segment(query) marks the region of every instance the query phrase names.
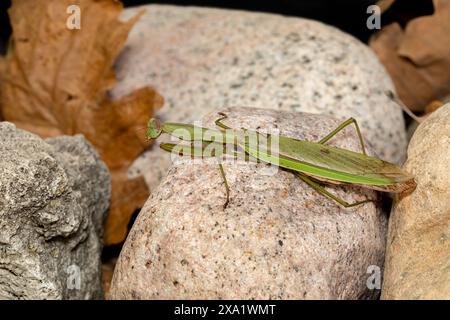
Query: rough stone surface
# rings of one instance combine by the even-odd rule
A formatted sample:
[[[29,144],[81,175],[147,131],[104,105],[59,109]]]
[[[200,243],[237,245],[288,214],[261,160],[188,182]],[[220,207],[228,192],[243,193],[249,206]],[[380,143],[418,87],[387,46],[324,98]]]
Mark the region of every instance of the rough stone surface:
[[[165,97],[165,106],[157,113],[163,120],[178,122],[193,122],[217,108],[235,106],[264,108],[287,111],[297,111],[332,115],[340,119],[354,117],[360,122],[362,129],[378,156],[392,162],[401,162],[406,152],[406,139],[404,122],[400,108],[386,96],[385,91],[394,89],[392,82],[372,51],[364,44],[335,28],[311,20],[268,14],[205,8],[150,5],[142,7],[127,9],[124,18],[131,16],[144,8],[146,12],[132,29],[124,51],[117,64],[118,83],[112,92],[118,97],[146,84],[154,86]],[[169,158],[156,149],[151,151],[138,161],[132,169],[132,173],[143,172],[150,187],[156,186],[170,165]]]
[[[450,103],[436,111],[420,125],[414,134],[408,149],[408,159],[404,167],[415,176],[417,187],[413,193],[396,198],[390,218],[386,262],[382,295],[383,299],[450,299]]]
[[[102,246],[102,224],[109,204],[110,190],[110,180],[108,170],[90,144],[82,136],[50,138],[45,141],[35,135],[18,129],[12,123],[0,122],[0,299],[89,299],[101,297],[100,255]]]
[[[386,217],[376,203],[368,203],[358,207],[346,209],[313,190],[291,173],[283,170],[272,172],[264,164],[238,163],[226,163],[224,167],[231,190],[231,201],[224,211],[225,190],[216,163],[185,157],[176,161],[140,213],[127,239],[116,266],[110,292],[110,299],[345,299],[372,298],[380,292],[367,289],[367,269],[372,265],[381,267],[384,259]],[[231,117],[226,122],[234,127],[258,128],[262,131],[280,129],[280,134],[315,141],[336,127],[339,122],[327,116],[249,108],[231,108],[223,110]],[[369,197],[377,197],[375,192],[352,187],[328,186],[328,190],[351,202]],[[360,150],[354,129],[348,128],[329,143],[355,151]],[[214,128],[215,113],[207,117],[205,125]]]

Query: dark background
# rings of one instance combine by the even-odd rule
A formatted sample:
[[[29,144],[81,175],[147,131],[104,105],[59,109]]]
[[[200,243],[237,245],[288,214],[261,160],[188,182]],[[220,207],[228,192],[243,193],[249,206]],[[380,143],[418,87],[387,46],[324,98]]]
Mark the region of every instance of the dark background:
[[[319,20],[338,27],[362,39],[366,39],[370,33],[366,27],[366,20],[368,16],[366,12],[368,6],[376,3],[376,0],[242,0],[238,1],[232,0],[228,1],[206,0],[163,0],[161,1],[150,1],[151,2],[166,4],[189,5],[225,8],[244,10],[250,11],[269,12],[292,16],[307,17],[315,20]],[[149,1],[143,0],[126,0],[124,5],[138,5],[148,3]]]
[[[353,35],[366,43],[369,37],[374,31],[367,29],[366,22],[369,15],[366,12],[368,6],[376,3],[376,0],[242,0],[238,1],[234,0],[227,1],[209,0],[162,0],[158,1],[140,0],[123,0],[124,6],[132,6],[150,3],[203,6],[235,9],[264,12],[269,12],[292,16],[304,17],[324,22],[328,24],[333,25],[344,31]],[[432,0],[397,0],[394,4],[382,17],[382,25],[388,24],[394,21],[399,21],[403,26],[412,18],[422,15],[431,14],[433,10]],[[10,6],[11,0],[0,0],[0,52],[3,52],[11,32],[11,28],[9,22],[6,9]]]

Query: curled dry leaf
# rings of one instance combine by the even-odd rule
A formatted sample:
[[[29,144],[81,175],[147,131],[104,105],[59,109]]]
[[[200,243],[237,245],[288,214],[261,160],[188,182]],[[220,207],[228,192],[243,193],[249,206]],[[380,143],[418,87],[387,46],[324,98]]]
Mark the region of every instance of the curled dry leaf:
[[[380,0],[376,3],[379,8],[380,6],[380,10],[382,13],[384,12],[391,7],[395,0]]]
[[[142,129],[155,108],[159,108],[164,100],[152,89],[147,87],[136,91],[116,101],[111,101],[106,92],[114,85],[115,77],[112,66],[115,59],[123,47],[130,29],[139,17],[137,16],[126,22],[121,22],[117,19],[123,8],[120,2],[112,0],[80,0],[76,2],[80,9],[81,28],[70,30],[66,25],[69,15],[67,8],[74,3],[69,0],[14,0],[9,11],[13,31],[12,42],[7,55],[0,64],[2,70],[0,87],[1,97],[1,117],[5,120],[13,122],[19,127],[46,137],[82,133],[97,149],[110,170],[112,178],[112,196],[110,212],[105,228],[105,243],[109,244],[121,242],[125,237],[129,220],[134,211],[142,206],[149,194],[143,178],[128,179],[126,172],[132,161],[142,152],[146,145]]]
[[[398,94],[402,101],[414,111],[423,112],[425,107],[434,100],[441,99],[450,94],[450,0],[433,0],[435,10],[434,15],[422,16],[409,21],[404,31],[398,23],[390,24],[383,28],[370,39],[370,45],[387,69],[393,80]]]

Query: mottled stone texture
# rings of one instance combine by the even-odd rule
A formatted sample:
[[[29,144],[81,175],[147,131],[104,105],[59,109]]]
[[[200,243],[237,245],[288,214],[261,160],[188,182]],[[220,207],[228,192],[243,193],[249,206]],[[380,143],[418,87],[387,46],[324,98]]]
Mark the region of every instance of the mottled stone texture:
[[[224,165],[231,190],[231,201],[224,211],[225,191],[216,163],[183,158],[172,166],[139,215],[126,241],[114,273],[110,295],[112,299],[342,299],[373,298],[380,292],[367,289],[368,267],[372,265],[382,266],[385,246],[386,218],[377,204],[369,203],[347,210],[313,190],[290,172],[282,170],[270,172],[265,164],[228,163]],[[226,123],[235,127],[257,128],[262,131],[278,129],[284,135],[315,141],[329,133],[340,122],[327,116],[249,108],[228,108],[223,110],[230,116]],[[369,197],[377,197],[375,192],[354,187],[328,186],[328,190],[351,202]],[[356,151],[361,150],[353,128],[348,128],[329,143]],[[211,127],[218,114],[212,113],[203,125]]]
[[[44,140],[30,133],[17,129],[12,123],[0,122],[0,299],[90,299],[102,297],[100,266],[100,256],[102,245],[102,225],[109,202],[110,192],[110,180],[108,170],[92,147],[82,136],[53,138]]]
[[[120,96],[146,84],[154,86],[165,97],[165,106],[158,111],[158,115],[166,121],[181,122],[193,122],[217,108],[234,106],[266,108],[283,111],[296,111],[331,115],[342,120],[353,116],[359,121],[363,131],[378,156],[386,160],[399,163],[403,161],[406,153],[406,136],[401,109],[389,99],[385,92],[394,90],[391,80],[371,49],[356,39],[334,28],[312,20],[268,14],[206,8],[149,5],[143,7],[126,9],[125,17],[135,14],[145,8],[146,12],[134,26],[129,36],[126,47],[117,63],[118,82],[113,91],[114,96]],[[152,190],[156,186],[170,165],[170,160],[154,148],[141,157],[132,169],[133,173],[142,172]]]
[[[403,167],[414,175],[417,183],[417,188],[410,194],[397,197],[390,216],[386,264],[382,294],[383,299],[450,299],[450,103],[436,111],[420,125],[415,132],[408,148],[408,160]]]

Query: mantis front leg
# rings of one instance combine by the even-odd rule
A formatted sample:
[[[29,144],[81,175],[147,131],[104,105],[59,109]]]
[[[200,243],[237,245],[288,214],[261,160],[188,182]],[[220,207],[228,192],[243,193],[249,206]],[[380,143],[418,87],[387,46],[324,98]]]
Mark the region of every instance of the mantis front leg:
[[[226,177],[222,163],[218,163],[219,168],[221,176],[224,182],[226,193],[226,200],[224,204],[223,205],[223,209],[227,209],[226,208],[229,202],[230,194],[230,190]]]
[[[314,189],[318,192],[331,199],[337,202],[346,208],[348,208],[360,205],[364,203],[371,202],[374,200],[368,199],[364,200],[353,203],[349,203],[346,201],[329,192],[320,185],[305,175],[297,172],[298,177],[303,181]]]
[[[181,149],[179,145],[171,143],[161,143],[160,147],[164,150],[170,152],[174,152],[180,156],[201,157],[201,158],[208,157],[217,157],[217,151],[219,151],[220,156],[224,151],[224,146],[221,144],[212,142],[210,143],[205,143],[203,147],[196,146],[192,143],[189,145],[185,145]],[[223,166],[220,159],[216,159],[219,161],[218,164],[220,174],[225,186],[226,196],[226,202],[222,205],[225,210],[229,202],[230,196],[230,190]],[[209,144],[213,144],[215,147],[215,149],[205,149]],[[237,153],[233,153],[234,158],[238,156]]]
[[[330,133],[319,141],[318,142],[319,144],[323,144],[330,140],[335,135],[346,127],[351,124],[354,124],[358,135],[363,154],[366,155],[366,153],[363,138],[356,120],[354,118],[350,118],[348,119],[342,123],[335,129]]]

